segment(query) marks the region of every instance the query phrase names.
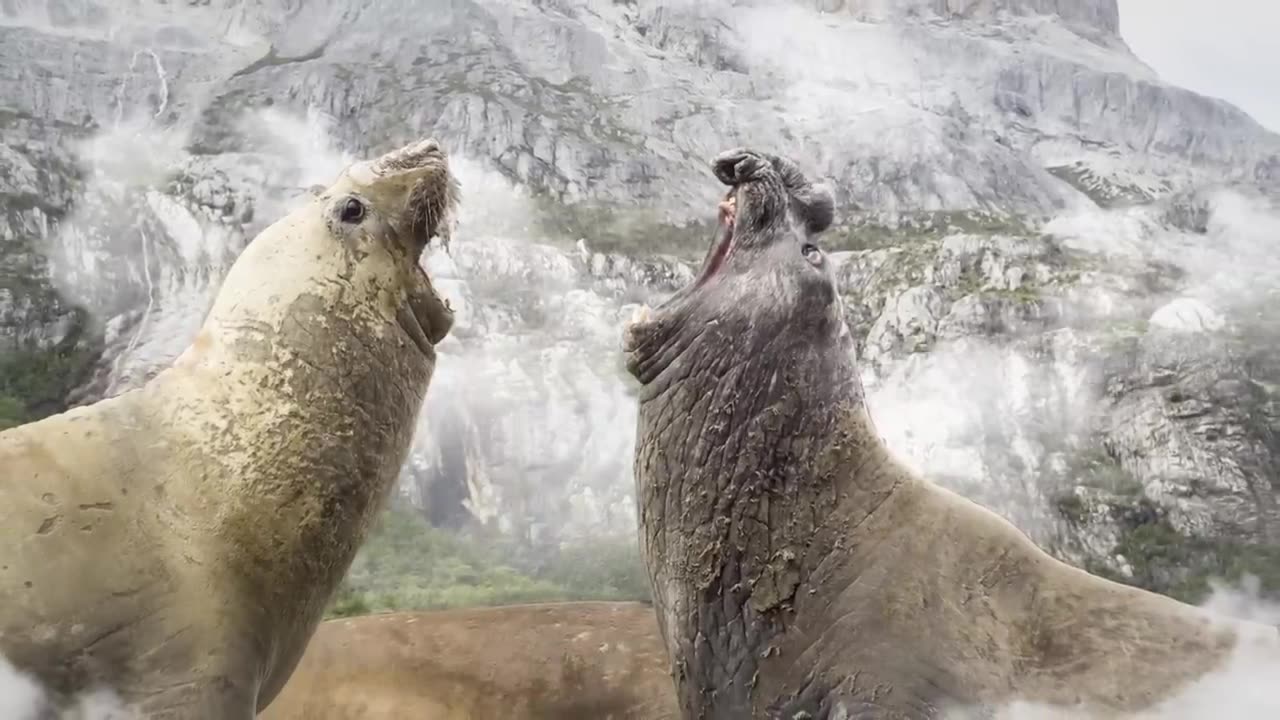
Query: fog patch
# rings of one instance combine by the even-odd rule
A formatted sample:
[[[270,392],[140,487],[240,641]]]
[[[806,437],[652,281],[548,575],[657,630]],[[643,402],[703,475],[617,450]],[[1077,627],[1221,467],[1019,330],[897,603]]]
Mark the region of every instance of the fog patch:
[[[858,22],[846,15],[818,13],[796,2],[765,0],[746,6],[733,8],[722,20],[735,30],[729,41],[755,82],[773,84],[789,127],[828,133],[840,122],[841,136],[849,143],[864,142],[855,138],[872,132],[882,152],[886,143],[900,144],[905,152],[920,141],[921,123],[932,123],[937,119],[919,114],[919,108],[929,103],[938,90],[926,85],[917,54],[896,26]],[[814,147],[810,152],[820,154],[809,162],[821,158],[822,150]]]
[[[7,720],[46,720],[50,708],[43,689],[29,674],[19,671],[4,657],[0,655],[0,718]],[[70,705],[53,715],[53,720],[136,720],[137,716],[122,703],[114,692],[103,688],[80,694]]]
[[[241,137],[251,138],[279,159],[280,166],[288,175],[283,181],[299,188],[331,184],[347,166],[358,160],[353,154],[338,147],[336,142],[337,122],[333,117],[309,106],[302,114],[271,108],[263,108],[245,112],[236,124]]]
[[[1064,468],[1073,452],[1090,442],[1089,433],[1101,395],[1091,356],[1096,352],[1079,332],[1064,329],[1019,342],[971,337],[937,343],[928,353],[912,354],[891,365],[880,376],[864,364],[868,409],[889,450],[905,465],[931,481],[955,491],[1005,517],[1041,545],[1059,540],[1062,518],[1050,497],[1067,478]]]
[[[1090,208],[1062,214],[1048,222],[1042,231],[1061,239],[1068,248],[1137,261],[1168,263],[1181,269],[1185,295],[1220,311],[1231,305],[1252,302],[1275,293],[1280,284],[1280,258],[1274,250],[1280,237],[1280,199],[1243,188],[1210,188],[1169,196],[1151,204],[1120,210]]]

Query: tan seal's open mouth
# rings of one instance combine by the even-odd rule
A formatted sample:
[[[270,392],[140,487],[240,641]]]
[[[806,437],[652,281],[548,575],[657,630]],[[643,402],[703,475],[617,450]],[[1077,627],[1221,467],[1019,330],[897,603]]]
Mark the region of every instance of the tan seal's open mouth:
[[[440,296],[420,262],[432,238],[439,238],[447,252],[450,233],[450,223],[459,201],[459,183],[450,171],[447,155],[436,139],[425,139],[390,152],[353,170],[353,175],[359,181],[400,198],[404,205],[398,232],[405,240],[403,250],[414,267],[405,301],[397,313],[397,322],[424,354],[434,357],[433,346],[445,338],[454,323],[454,313],[448,301]]]

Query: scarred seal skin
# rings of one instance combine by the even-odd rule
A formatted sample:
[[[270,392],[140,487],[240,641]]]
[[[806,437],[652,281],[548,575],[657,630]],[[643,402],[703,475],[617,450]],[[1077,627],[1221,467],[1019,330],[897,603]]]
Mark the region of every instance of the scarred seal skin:
[[[719,230],[699,276],[658,308],[640,310],[623,335],[628,370],[641,382],[635,465],[641,543],[684,718],[704,720],[858,718],[925,719],[958,707],[981,713],[1013,700],[1074,710],[1073,717],[1125,717],[1177,692],[1223,664],[1245,636],[1274,653],[1275,629],[1223,621],[1172,599],[1098,578],[1050,557],[1003,518],[916,475],[893,457],[871,423],[830,262],[817,240],[834,219],[832,193],[806,180],[793,161],[750,149],[735,149],[716,158],[713,172],[730,189],[721,205]]]
[[[261,720],[673,720],[679,719],[665,651],[658,636],[651,606],[639,603],[575,602],[418,612],[402,612],[326,621],[320,625],[294,675],[276,700],[259,716]]]
[[[276,695],[289,676],[380,505],[397,479],[437,359],[434,347],[451,329],[453,314],[418,264],[431,237],[445,237],[460,192],[436,141],[425,140],[346,169],[333,185],[257,235],[232,266],[193,344],[170,366],[141,388],[0,434],[0,654],[46,687],[55,706],[88,689],[109,688],[143,718],[249,718]]]

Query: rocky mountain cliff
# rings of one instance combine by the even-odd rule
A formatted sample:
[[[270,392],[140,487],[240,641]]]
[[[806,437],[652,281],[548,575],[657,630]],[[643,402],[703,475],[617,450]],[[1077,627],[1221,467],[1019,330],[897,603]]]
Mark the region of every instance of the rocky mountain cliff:
[[[943,483],[1002,512],[1063,558],[1129,581],[1192,598],[1211,576],[1255,572],[1280,589],[1280,360],[1276,359],[1280,273],[1274,250],[1280,227],[1280,139],[1229,104],[1166,85],[1123,44],[1115,0],[131,0],[0,0],[0,423],[23,421],[136,386],[176,356],[194,334],[220,279],[248,238],[349,161],[429,133],[458,157],[465,209],[452,249],[426,261],[460,311],[431,391],[401,492],[442,528],[485,524],[533,544],[634,532],[630,461],[635,406],[617,354],[621,320],[636,302],[655,302],[692,275],[719,190],[705,162],[724,147],[756,144],[794,157],[837,191],[841,224],[829,234],[879,427],[902,456]]]

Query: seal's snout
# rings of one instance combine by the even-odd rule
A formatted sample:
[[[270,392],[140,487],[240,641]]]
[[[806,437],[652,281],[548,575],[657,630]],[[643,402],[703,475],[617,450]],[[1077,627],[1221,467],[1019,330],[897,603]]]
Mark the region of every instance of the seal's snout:
[[[450,169],[447,155],[435,139],[426,139],[389,154],[382,159],[386,166],[414,177],[414,183],[407,202],[407,212],[411,220],[411,230],[416,250],[419,256],[433,237],[439,237],[447,247],[449,239],[449,221],[458,204],[459,184]]]
[[[398,228],[407,238],[408,250],[416,260],[433,237],[440,237],[447,246],[450,220],[459,202],[460,190],[459,183],[451,171],[448,155],[437,140],[431,138],[418,141],[387,153],[371,161],[354,166],[349,172],[350,178],[373,196],[381,198],[382,206],[391,213]]]
[[[387,153],[376,160],[373,166],[374,171],[380,175],[385,175],[412,170],[416,168],[422,168],[435,163],[447,163],[447,159],[443,150],[437,140],[428,138]]]
[[[773,169],[771,161],[759,153],[743,148],[738,148],[720,153],[712,162],[712,169],[717,178],[726,185],[733,187],[749,182],[763,180],[770,174]]]

